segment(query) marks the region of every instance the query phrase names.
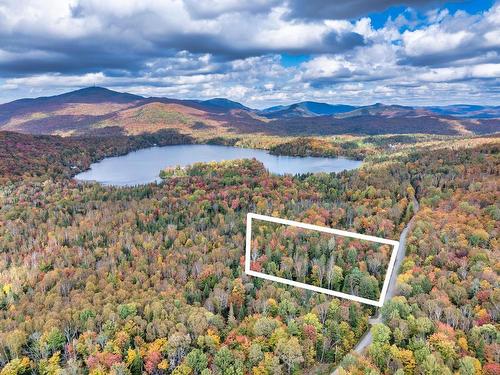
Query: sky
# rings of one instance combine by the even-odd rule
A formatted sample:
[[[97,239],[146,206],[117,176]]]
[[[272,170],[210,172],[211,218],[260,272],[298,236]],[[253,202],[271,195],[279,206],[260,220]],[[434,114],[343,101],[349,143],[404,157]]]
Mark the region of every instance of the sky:
[[[94,85],[141,95],[189,99],[224,97],[257,108],[306,100],[361,105],[376,103],[419,105],[443,105],[455,103],[500,105],[500,1],[485,0],[450,2],[435,0],[253,0],[1,0],[0,5],[0,103],[24,97],[46,96]]]

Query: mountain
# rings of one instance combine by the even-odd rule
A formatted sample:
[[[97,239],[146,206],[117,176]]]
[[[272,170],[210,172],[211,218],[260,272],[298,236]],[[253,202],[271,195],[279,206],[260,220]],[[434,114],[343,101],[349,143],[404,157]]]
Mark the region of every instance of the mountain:
[[[307,101],[284,106],[272,107],[259,111],[227,99],[217,98],[206,100],[186,100],[152,97],[146,98],[141,96],[113,91],[102,87],[89,87],[59,95],[29,99],[23,99],[0,105],[0,129],[32,134],[85,135],[131,135],[156,132],[165,129],[174,129],[184,134],[207,137],[256,133],[272,135],[280,135],[389,134],[419,133],[432,134],[485,134],[500,131],[500,116],[493,117],[499,107],[464,106],[434,107],[418,107],[378,104],[364,106],[336,105]],[[472,117],[476,113],[481,116]]]
[[[500,118],[500,106],[482,106],[478,105],[456,104],[457,105],[439,106],[434,106],[422,107],[437,114],[460,117],[475,118]]]
[[[378,115],[386,117],[399,116],[413,116],[432,115],[451,116],[463,118],[491,119],[500,118],[500,106],[486,106],[462,104],[443,106],[415,106],[387,105],[380,103],[364,106],[356,106],[305,101],[289,105],[283,105],[266,108],[258,113],[263,116],[269,118],[300,117],[309,117],[333,115],[338,118],[353,117],[367,115]]]
[[[129,103],[138,100],[144,99],[143,97],[127,93],[122,93],[100,87],[89,87],[85,88],[58,95],[46,97],[20,99],[12,102],[0,105],[1,114],[11,111],[19,110],[23,108],[27,108],[31,109],[35,106],[39,106],[46,105],[50,106],[59,105],[63,105],[66,103],[101,103],[105,102],[118,103]]]
[[[331,115],[352,111],[356,109],[357,107],[339,104],[335,105],[324,103],[309,101],[306,101],[297,103],[286,106],[276,106],[265,109],[259,112],[263,116],[269,118],[294,117],[307,117]]]
[[[200,101],[200,103],[211,106],[217,107],[228,110],[235,109],[247,110],[251,110],[250,108],[245,106],[240,103],[223,98],[214,98],[208,100]]]
[[[381,103],[377,103],[373,105],[359,107],[351,111],[342,113],[335,116],[338,118],[343,118],[363,116],[378,116],[387,118],[398,117],[408,117],[431,116],[433,115],[433,113],[424,109],[416,109],[413,107],[397,105],[385,105]]]
[[[103,102],[124,103],[129,103],[135,101],[145,99],[141,96],[135,95],[134,94],[117,92],[106,88],[94,86],[95,87],[89,87],[50,97],[46,97],[47,100],[52,100],[66,102],[70,101],[77,103],[99,103]]]

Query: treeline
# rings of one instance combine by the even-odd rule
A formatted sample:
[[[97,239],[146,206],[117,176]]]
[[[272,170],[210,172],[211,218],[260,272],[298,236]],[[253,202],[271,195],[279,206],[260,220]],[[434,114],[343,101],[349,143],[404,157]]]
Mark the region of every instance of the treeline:
[[[192,138],[174,131],[167,130],[155,133],[129,137],[125,136],[79,137],[66,138],[57,136],[31,135],[12,132],[0,131],[0,183],[5,183],[11,180],[32,177],[67,178],[89,168],[90,164],[109,156],[122,155],[134,150],[156,145],[160,146],[191,143],[193,142]]]
[[[270,147],[270,153],[274,155],[278,155],[299,156],[304,157],[308,156],[319,157],[331,157],[344,156],[359,160],[361,160],[373,151],[366,145],[361,146],[358,142],[349,140],[340,140],[337,142],[327,141],[319,138],[299,137],[287,142],[277,144]]]

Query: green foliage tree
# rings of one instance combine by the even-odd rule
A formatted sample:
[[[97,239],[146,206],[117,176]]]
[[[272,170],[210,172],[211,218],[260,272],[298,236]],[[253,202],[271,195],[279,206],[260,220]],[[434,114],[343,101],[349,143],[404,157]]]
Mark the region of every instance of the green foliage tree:
[[[217,369],[216,373],[222,375],[244,375],[244,370],[243,365],[239,359],[235,358],[234,354],[226,347],[222,347],[216,354],[214,358],[214,363]]]

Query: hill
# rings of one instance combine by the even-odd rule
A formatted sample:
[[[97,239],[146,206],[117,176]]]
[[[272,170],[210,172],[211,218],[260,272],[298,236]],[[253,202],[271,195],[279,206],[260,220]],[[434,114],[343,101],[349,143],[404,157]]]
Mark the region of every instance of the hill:
[[[127,93],[122,93],[99,87],[89,87],[55,96],[18,100],[0,105],[0,129],[30,134],[73,135],[83,136],[92,135],[132,135],[145,134],[167,129],[180,131],[185,134],[208,138],[217,136],[256,133],[270,135],[331,135],[342,134],[365,135],[417,133],[452,135],[486,134],[496,132],[500,129],[498,107],[463,106],[422,108],[394,105],[377,104],[359,107],[340,104],[336,105],[307,101],[285,106],[273,107],[259,111],[227,99],[217,98],[202,101],[151,97],[147,98]]]

